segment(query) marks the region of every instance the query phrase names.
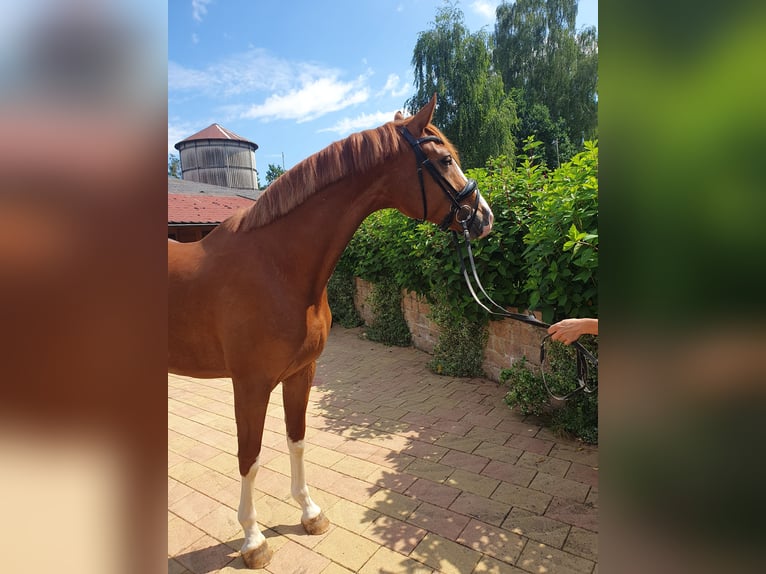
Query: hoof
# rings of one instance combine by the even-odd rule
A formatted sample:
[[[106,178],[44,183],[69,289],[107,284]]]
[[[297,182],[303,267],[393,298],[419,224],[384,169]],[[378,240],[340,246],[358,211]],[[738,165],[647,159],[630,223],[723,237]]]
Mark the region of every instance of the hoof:
[[[244,561],[248,568],[253,569],[257,569],[264,568],[271,560],[273,556],[273,552],[265,540],[258,546],[242,554]]]
[[[302,519],[302,524],[306,532],[311,535],[317,535],[325,533],[330,528],[330,522],[322,512],[313,519],[307,520]]]

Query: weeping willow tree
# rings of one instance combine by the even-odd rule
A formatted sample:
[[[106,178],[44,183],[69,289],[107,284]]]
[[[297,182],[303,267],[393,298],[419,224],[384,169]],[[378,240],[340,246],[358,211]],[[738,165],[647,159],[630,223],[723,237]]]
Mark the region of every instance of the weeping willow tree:
[[[598,65],[597,32],[592,26],[576,31],[578,0],[516,0],[500,4],[496,10],[494,64],[502,77],[506,91],[514,94],[519,107],[520,126],[517,135],[520,141],[531,135],[545,143],[548,164],[552,166],[565,161],[581,149],[582,141],[596,137],[598,100],[597,95]]]
[[[406,103],[407,109],[413,114],[426,104],[435,92],[438,97],[433,121],[458,148],[464,168],[483,167],[489,158],[504,155],[514,157],[513,131],[517,122],[515,105],[511,96],[505,93],[501,76],[494,71],[492,37],[485,32],[470,33],[464,24],[463,13],[453,4],[446,4],[438,9],[432,29],[420,33],[412,57],[416,93]]]

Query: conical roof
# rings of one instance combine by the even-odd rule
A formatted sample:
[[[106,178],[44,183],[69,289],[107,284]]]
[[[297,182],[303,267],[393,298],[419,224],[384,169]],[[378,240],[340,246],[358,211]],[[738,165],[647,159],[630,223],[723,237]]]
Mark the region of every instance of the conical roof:
[[[176,149],[180,149],[180,145],[186,142],[197,140],[229,140],[243,142],[254,146],[254,150],[258,148],[258,145],[240,136],[217,123],[213,123],[213,124],[175,144],[174,146]]]

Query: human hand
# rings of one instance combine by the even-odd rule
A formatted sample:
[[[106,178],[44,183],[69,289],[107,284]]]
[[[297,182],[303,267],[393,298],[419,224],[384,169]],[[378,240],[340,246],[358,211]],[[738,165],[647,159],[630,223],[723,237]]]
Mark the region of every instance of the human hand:
[[[548,330],[552,340],[561,342],[566,345],[569,345],[578,339],[582,334],[598,334],[598,319],[588,318],[570,318],[558,322],[550,326]]]

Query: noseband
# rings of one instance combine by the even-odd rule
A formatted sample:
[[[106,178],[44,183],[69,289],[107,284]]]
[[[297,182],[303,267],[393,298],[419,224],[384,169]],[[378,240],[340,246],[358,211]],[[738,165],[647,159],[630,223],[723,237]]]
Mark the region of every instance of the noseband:
[[[445,143],[438,136],[428,136],[417,139],[404,127],[400,130],[403,136],[413,149],[418,163],[418,174],[423,204],[423,216],[421,222],[426,221],[428,214],[428,208],[423,176],[423,166],[427,169],[433,178],[451,202],[451,208],[439,227],[442,231],[447,231],[453,218],[466,230],[470,227],[476,216],[481,196],[475,180],[469,178],[463,189],[458,192],[442,175],[436,167],[426,155],[422,149],[421,144],[428,142]],[[473,208],[469,205],[460,205],[463,200],[475,192],[476,196]]]

